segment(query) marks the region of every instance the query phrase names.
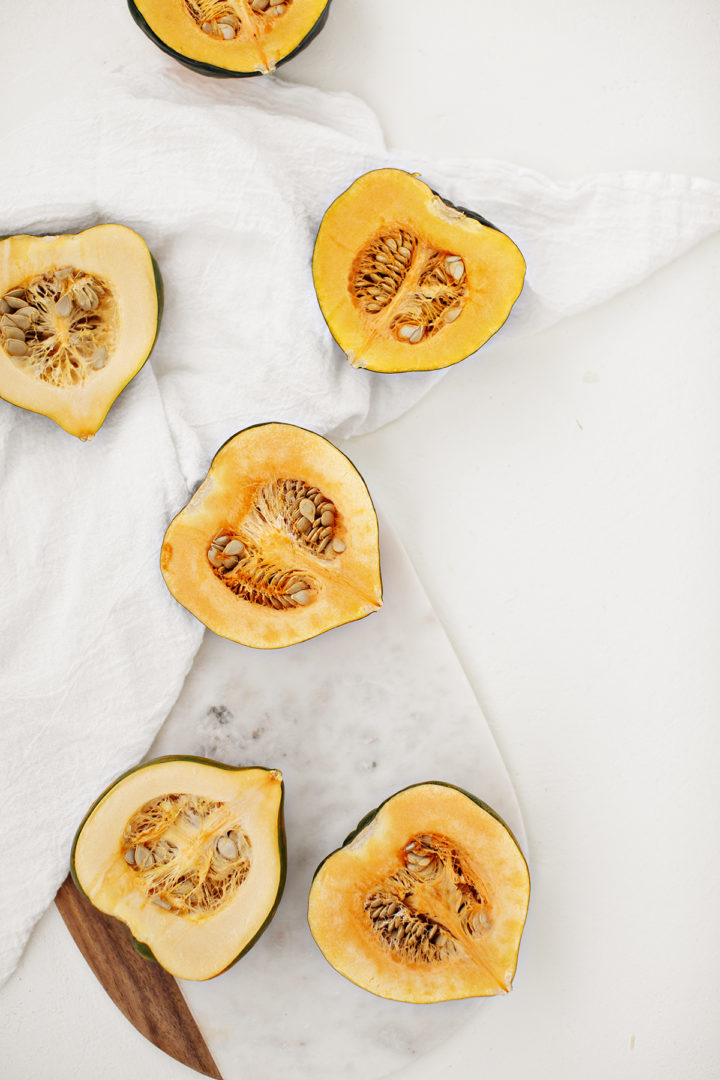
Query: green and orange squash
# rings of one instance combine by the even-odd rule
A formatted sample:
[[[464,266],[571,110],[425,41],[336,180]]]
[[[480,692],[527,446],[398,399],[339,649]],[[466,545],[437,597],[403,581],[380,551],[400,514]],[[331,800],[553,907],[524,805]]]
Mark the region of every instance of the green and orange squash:
[[[401,790],[365,817],[340,847],[323,861],[315,873],[309,896],[308,917],[311,933],[327,961],[341,974],[359,986],[379,996],[405,1002],[424,1003],[506,993],[511,989],[529,900],[529,872],[519,846],[503,821],[489,806],[460,788],[435,780]]]
[[[269,73],[298,54],[316,38],[326,24],[331,0],[128,0],[129,10],[136,23],[157,46],[176,60],[200,74],[218,77],[242,77]]]
[[[477,351],[504,324],[524,285],[525,259],[513,241],[479,214],[453,205],[415,175],[396,169],[379,169],[363,175],[333,202],[322,218],[313,251],[313,277],[319,304],[331,333],[353,366],[386,373],[429,370],[451,366]]]
[[[161,570],[173,596],[214,633],[243,644],[260,648],[276,648],[294,644],[376,611],[382,604],[377,518],[365,483],[348,458],[321,435],[285,423],[267,423],[248,428],[229,439],[216,454],[206,477],[189,502],[169,524],[161,548]]]

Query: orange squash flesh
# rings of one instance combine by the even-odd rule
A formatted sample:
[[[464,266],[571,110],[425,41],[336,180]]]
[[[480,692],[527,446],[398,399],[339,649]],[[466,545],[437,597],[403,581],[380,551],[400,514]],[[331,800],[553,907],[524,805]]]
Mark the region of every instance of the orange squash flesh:
[[[227,39],[219,32],[209,34],[204,31],[202,18],[203,0],[132,0],[127,1],[134,20],[157,45],[180,62],[202,74],[228,77],[269,73],[311,41],[324,26],[331,0],[289,0],[277,14],[271,6],[264,11],[253,10],[248,0],[237,0],[224,7],[203,2],[209,18],[235,17],[236,34]]]
[[[331,965],[348,979],[378,996],[406,1002],[423,1003],[505,993],[511,989],[529,898],[529,877],[526,862],[510,831],[489,807],[460,789],[437,781],[408,787],[382,804],[318,869],[310,891],[308,917],[312,936]]]
[[[215,456],[206,479],[188,504],[169,525],[162,545],[161,566],[167,586],[178,601],[217,634],[256,648],[278,648],[302,641],[377,610],[382,604],[377,519],[365,483],[347,458],[323,437],[292,425],[271,423],[249,428],[230,439]],[[332,532],[341,552],[328,548],[321,554],[311,545],[301,541],[275,507],[271,514],[262,493],[285,481],[297,481],[321,493],[337,509]],[[212,539],[222,534],[241,538],[249,560],[229,573],[214,570],[207,557]],[[297,581],[308,584],[301,604],[279,608],[271,606],[270,596],[291,604],[290,592]],[[269,569],[256,573],[259,563]]]
[[[395,169],[383,169],[364,174],[330,206],[320,225],[313,254],[313,275],[319,304],[333,336],[354,366],[387,373],[436,369],[455,364],[477,350],[503,325],[522,288],[525,270],[524,258],[512,240],[494,227],[447,203],[418,177]],[[381,311],[371,311],[359,301],[354,286],[359,255],[384,238],[398,236],[400,229],[418,241],[401,285]],[[398,337],[397,328],[410,295],[414,297],[418,311],[424,306],[430,310],[439,290],[435,281],[428,291],[423,277],[430,261],[438,252],[442,258],[461,259],[464,270],[458,290],[460,303],[453,310],[454,322],[446,310],[416,344]],[[373,269],[383,275],[387,267],[377,264]]]

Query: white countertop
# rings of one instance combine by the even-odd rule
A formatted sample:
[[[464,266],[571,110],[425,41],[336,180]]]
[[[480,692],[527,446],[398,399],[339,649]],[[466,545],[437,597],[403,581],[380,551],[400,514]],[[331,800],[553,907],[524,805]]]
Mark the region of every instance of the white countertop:
[[[392,519],[478,696],[513,780],[528,830],[533,895],[513,994],[486,1004],[460,1036],[402,1072],[403,1080],[455,1075],[551,1080],[562,1077],[715,1080],[720,1073],[717,890],[718,804],[714,780],[720,760],[718,664],[720,500],[718,240],[717,235],[630,292],[535,337],[459,364],[412,412],[379,432],[342,445]],[[335,0],[327,28],[309,49],[280,72],[285,79],[356,92],[377,111],[390,145],[434,155],[507,158],[562,179],[628,168],[693,173],[720,181],[718,13],[712,0],[537,4],[527,0],[497,8],[465,0],[439,4],[424,0]],[[0,993],[0,1072],[5,1080],[121,1080],[130,1075],[170,1080],[191,1075],[135,1033],[100,989],[53,909],[43,918],[15,975]],[[85,85],[127,62],[155,58],[155,50],[132,23],[121,1],[75,0],[72,6],[41,0],[4,30],[3,100],[15,108],[44,92],[52,123],[56,85]],[[429,514],[427,493],[442,494],[442,515]]]

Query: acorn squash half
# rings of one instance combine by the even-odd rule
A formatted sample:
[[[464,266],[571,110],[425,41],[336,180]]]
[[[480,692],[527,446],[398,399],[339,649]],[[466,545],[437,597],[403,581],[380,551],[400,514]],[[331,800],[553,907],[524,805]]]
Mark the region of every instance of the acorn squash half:
[[[381,169],[363,175],[332,203],[322,219],[313,253],[313,275],[318,300],[329,329],[353,366],[388,373],[443,368],[459,362],[479,349],[505,322],[524,285],[525,262],[514,242],[480,215],[452,205],[414,175],[395,169]]]
[[[327,857],[317,870],[309,894],[308,918],[312,935],[329,963],[352,982],[379,996],[405,1002],[423,1003],[503,993],[510,991],[529,900],[529,876],[525,859],[507,826],[486,804],[453,785],[432,781],[403,789],[365,817],[339,850]]]
[[[286,647],[373,612],[382,605],[377,518],[366,485],[350,461],[326,439],[305,429],[282,423],[268,423],[245,429],[226,442],[213,459],[208,475],[185,508],[170,523],[162,545],[161,568],[167,585],[174,597],[215,633],[246,645],[262,648]]]
[[[13,235],[0,240],[0,397],[18,406],[48,416],[68,432],[86,441],[98,431],[115,399],[148,359],[157,335],[162,307],[162,287],[158,268],[143,239],[129,227],[107,223],[75,234],[49,236]]]
[[[237,768],[196,757],[162,757],[138,766],[117,779],[92,806],[76,834],[71,857],[71,872],[76,885],[95,907],[127,924],[141,953],[155,959],[175,977],[204,981],[229,968],[256,942],[272,918],[281,898],[286,872],[282,773],[266,768]]]
[[[156,45],[175,59],[200,74],[219,77],[241,77],[269,73],[304,49],[320,33],[327,20],[331,0],[128,0],[129,9],[136,23]]]

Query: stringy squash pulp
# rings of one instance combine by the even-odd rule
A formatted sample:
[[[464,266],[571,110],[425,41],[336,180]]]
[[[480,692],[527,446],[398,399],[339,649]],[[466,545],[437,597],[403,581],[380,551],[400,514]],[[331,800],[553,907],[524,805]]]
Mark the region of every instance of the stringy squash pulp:
[[[94,804],[79,829],[73,849],[71,868],[77,886],[98,909],[125,922],[136,940],[145,944],[162,967],[181,979],[206,980],[225,970],[252,946],[269,923],[279,902],[285,879],[285,845],[283,819],[283,786],[281,772],[260,768],[234,768],[204,759],[167,757],[144,764],[121,777]]]

